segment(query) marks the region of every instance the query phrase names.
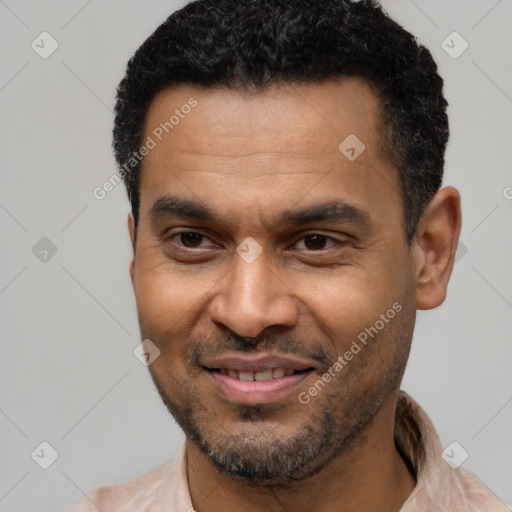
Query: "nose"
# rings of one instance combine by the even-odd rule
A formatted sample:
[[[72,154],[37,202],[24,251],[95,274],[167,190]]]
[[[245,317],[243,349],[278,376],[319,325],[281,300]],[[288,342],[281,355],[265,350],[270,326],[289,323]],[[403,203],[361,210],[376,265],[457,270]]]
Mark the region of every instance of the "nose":
[[[233,261],[233,269],[219,282],[219,291],[210,302],[208,309],[209,316],[212,322],[223,325],[239,335],[245,337],[256,337],[265,329],[272,326],[291,327],[296,324],[299,314],[293,291],[289,288],[270,266],[264,253],[250,264],[236,254]]]

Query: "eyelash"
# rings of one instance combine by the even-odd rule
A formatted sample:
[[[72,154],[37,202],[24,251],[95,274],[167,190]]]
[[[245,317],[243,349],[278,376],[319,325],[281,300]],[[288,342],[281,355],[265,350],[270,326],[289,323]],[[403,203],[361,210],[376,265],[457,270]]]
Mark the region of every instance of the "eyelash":
[[[323,238],[327,241],[331,241],[335,243],[335,245],[330,247],[316,250],[312,249],[300,249],[305,250],[312,252],[320,252],[325,251],[338,245],[346,245],[346,243],[333,237],[317,232],[311,232],[305,234],[294,242],[293,245],[295,245],[300,241],[304,239],[309,236],[318,236]],[[180,248],[184,248],[186,250],[204,249],[204,247],[189,247],[173,240],[181,235],[186,234],[194,234],[198,235],[204,239],[210,240],[208,236],[204,235],[201,233],[188,230],[190,231],[182,231],[174,233],[163,239],[164,243],[171,241],[179,245]]]

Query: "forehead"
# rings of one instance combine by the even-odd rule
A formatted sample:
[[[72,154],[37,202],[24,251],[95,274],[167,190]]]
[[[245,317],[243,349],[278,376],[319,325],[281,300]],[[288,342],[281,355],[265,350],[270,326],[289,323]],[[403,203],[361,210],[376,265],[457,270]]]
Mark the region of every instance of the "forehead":
[[[162,195],[179,191],[190,199],[196,196],[204,202],[221,203],[222,195],[235,194],[249,200],[253,198],[283,202],[284,196],[299,198],[307,190],[312,195],[322,196],[322,191],[336,197],[336,190],[351,193],[356,203],[365,195],[368,202],[380,195],[400,203],[400,181],[397,171],[382,153],[380,134],[380,101],[373,88],[363,78],[345,77],[341,79],[315,84],[271,87],[256,92],[222,88],[206,88],[190,85],[174,86],[157,94],[150,106],[146,120],[143,140],[153,139],[154,147],[143,160],[141,183],[141,207],[145,202],[146,210]],[[358,152],[365,149],[356,160],[350,159],[342,152],[353,148]],[[229,204],[236,205],[232,196]]]
[[[188,85],[175,86],[158,93],[151,104],[146,118],[145,135],[156,137],[161,150],[165,149],[174,152],[204,153],[212,156],[221,152],[223,156],[243,157],[258,152],[275,152],[280,145],[281,153],[285,148],[289,154],[337,154],[339,144],[349,135],[356,134],[372,154],[380,148],[379,120],[380,102],[373,88],[364,79],[353,77],[344,77],[339,79],[316,84],[271,87],[253,92],[244,89],[204,88]],[[192,97],[198,104],[191,109],[187,107]],[[147,161],[156,156],[157,151],[151,153]],[[159,132],[164,140],[159,141]]]

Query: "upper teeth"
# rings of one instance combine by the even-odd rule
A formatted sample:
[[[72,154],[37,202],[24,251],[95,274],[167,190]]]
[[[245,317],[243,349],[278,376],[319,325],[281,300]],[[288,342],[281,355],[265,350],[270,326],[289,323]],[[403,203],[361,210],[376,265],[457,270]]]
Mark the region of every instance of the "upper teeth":
[[[274,379],[293,374],[294,370],[289,368],[275,368],[257,372],[245,371],[240,371],[232,369],[220,368],[219,372],[223,375],[228,375],[233,378],[243,381],[264,381]]]

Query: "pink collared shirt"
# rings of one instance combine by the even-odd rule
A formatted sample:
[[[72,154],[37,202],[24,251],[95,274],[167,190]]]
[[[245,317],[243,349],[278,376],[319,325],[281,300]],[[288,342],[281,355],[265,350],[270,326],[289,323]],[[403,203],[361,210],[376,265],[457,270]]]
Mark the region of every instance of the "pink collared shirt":
[[[460,468],[454,469],[441,457],[442,447],[438,436],[429,418],[417,403],[404,391],[399,392],[395,425],[395,442],[403,458],[408,461],[417,477],[417,485],[399,512],[510,512],[509,508],[484,486],[470,473]],[[98,488],[85,497],[78,505],[70,508],[67,512],[194,512],[188,486],[185,447],[185,442],[180,448],[174,460],[158,467],[133,481],[123,484]],[[453,456],[451,450],[447,456]]]

